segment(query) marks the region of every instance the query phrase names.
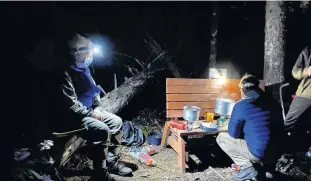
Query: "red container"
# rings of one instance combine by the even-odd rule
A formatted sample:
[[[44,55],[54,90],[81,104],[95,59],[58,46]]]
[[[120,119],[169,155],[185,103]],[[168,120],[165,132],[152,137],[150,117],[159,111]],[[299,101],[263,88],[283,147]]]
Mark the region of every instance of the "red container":
[[[176,128],[180,130],[185,130],[186,128],[186,124],[184,122],[176,120],[173,120],[168,122],[169,126],[173,127],[171,128]]]

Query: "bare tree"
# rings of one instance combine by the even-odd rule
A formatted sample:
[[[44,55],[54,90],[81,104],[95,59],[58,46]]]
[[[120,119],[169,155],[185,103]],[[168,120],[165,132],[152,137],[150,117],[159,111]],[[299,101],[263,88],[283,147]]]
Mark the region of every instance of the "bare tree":
[[[211,35],[210,47],[209,64],[209,68],[214,68],[216,66],[217,52],[217,40],[218,30],[219,12],[219,5],[217,1],[215,1],[214,4],[212,16],[212,20]]]
[[[285,47],[285,19],[286,21],[285,5],[283,1],[266,1],[265,25],[265,50],[264,55],[265,53],[264,60],[264,76],[265,86],[272,86],[280,84],[284,81],[284,69]],[[273,87],[273,97],[278,96],[278,90]]]

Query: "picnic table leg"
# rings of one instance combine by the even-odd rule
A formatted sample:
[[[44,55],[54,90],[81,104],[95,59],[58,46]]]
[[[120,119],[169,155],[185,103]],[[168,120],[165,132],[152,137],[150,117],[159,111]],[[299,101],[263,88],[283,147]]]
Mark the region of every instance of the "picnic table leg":
[[[162,136],[161,145],[162,147],[166,147],[167,145],[167,140],[170,132],[170,128],[167,122],[165,124],[164,131]]]
[[[182,173],[185,173],[186,156],[185,149],[185,143],[182,137],[180,135],[178,138],[179,151],[178,152],[178,165],[181,170]]]

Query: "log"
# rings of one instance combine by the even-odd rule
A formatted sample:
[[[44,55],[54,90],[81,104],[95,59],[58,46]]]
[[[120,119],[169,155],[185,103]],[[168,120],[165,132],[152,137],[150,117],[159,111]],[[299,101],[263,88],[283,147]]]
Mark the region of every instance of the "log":
[[[148,76],[147,72],[140,72],[140,73],[128,79],[116,89],[106,94],[101,100],[100,107],[105,110],[112,113],[117,114],[121,109],[125,107],[128,103],[142,88],[145,84],[146,84],[147,80],[150,76]]]
[[[116,114],[120,112],[136,94],[140,92],[142,89],[147,83],[149,79],[154,77],[154,75],[157,71],[158,70],[153,71],[149,71],[145,70],[146,71],[142,71],[130,78],[129,78],[116,89],[106,94],[101,100],[100,106],[103,110]]]
[[[156,41],[154,40],[145,32],[145,36],[144,40],[148,46],[149,49],[155,58],[150,60],[144,64],[140,63],[141,66],[144,67],[142,71],[136,73],[130,78],[125,80],[125,82],[120,85],[117,89],[115,89],[104,96],[101,100],[100,107],[104,110],[116,114],[120,112],[138,92],[140,92],[147,83],[149,79],[154,77],[155,73],[163,69],[164,66],[170,62],[168,57],[166,53]],[[137,62],[143,62],[138,60],[137,60]]]

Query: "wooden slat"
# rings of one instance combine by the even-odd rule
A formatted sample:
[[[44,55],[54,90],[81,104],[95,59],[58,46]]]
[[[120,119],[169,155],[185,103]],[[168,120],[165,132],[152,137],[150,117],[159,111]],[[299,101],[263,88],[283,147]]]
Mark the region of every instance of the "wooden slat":
[[[166,83],[167,87],[169,84],[170,86],[179,85],[198,86],[211,86],[222,85],[218,79],[194,79],[176,78],[168,78],[166,79]],[[238,79],[226,79],[226,81],[224,85],[234,85],[238,86],[240,80]]]
[[[201,108],[201,109],[214,108],[215,102],[213,101],[210,101],[206,102],[166,102],[166,109],[183,109],[184,106],[189,105],[197,106]]]
[[[191,101],[196,102],[205,102],[214,100],[217,98],[225,98],[232,99],[236,101],[240,99],[240,94],[236,93],[226,94],[228,93],[223,93],[221,94],[167,94],[166,97],[166,101],[169,102],[187,102]]]
[[[178,142],[175,140],[176,139],[172,137],[174,136],[169,136],[167,142],[168,142],[168,146],[169,144],[177,153],[179,151],[179,147]]]
[[[166,93],[219,93],[220,91],[220,86],[166,86]]]
[[[220,85],[218,80],[214,79],[190,79],[170,78],[166,78],[166,100],[167,118],[179,117],[183,117],[183,106],[188,105],[194,105],[202,108],[201,117],[202,117],[208,112],[213,112],[214,102],[215,98],[225,98],[232,99],[237,101],[241,98],[240,91],[238,86],[240,79],[227,79],[226,84]],[[260,84],[259,87],[265,91],[265,87],[264,80],[260,80]]]
[[[166,93],[191,93],[189,94],[203,93],[207,94],[212,93],[218,93],[226,91],[226,92],[231,93],[239,93],[239,91],[240,91],[238,86],[166,86]]]
[[[178,117],[183,117],[183,111],[182,109],[180,110],[167,110],[166,113],[167,118],[171,118],[175,117],[180,118]],[[213,109],[202,109],[200,112],[200,116],[203,117],[204,117],[204,115],[208,112],[212,112],[215,110]]]
[[[222,85],[218,79],[194,79],[176,78],[167,78],[166,81],[166,86],[177,86],[179,85],[184,86],[188,85],[189,86],[217,86]],[[241,79],[226,79],[224,86],[229,86],[229,85],[238,87],[240,80]],[[264,80],[260,80],[260,84],[259,87],[261,87],[264,91],[265,84]]]

